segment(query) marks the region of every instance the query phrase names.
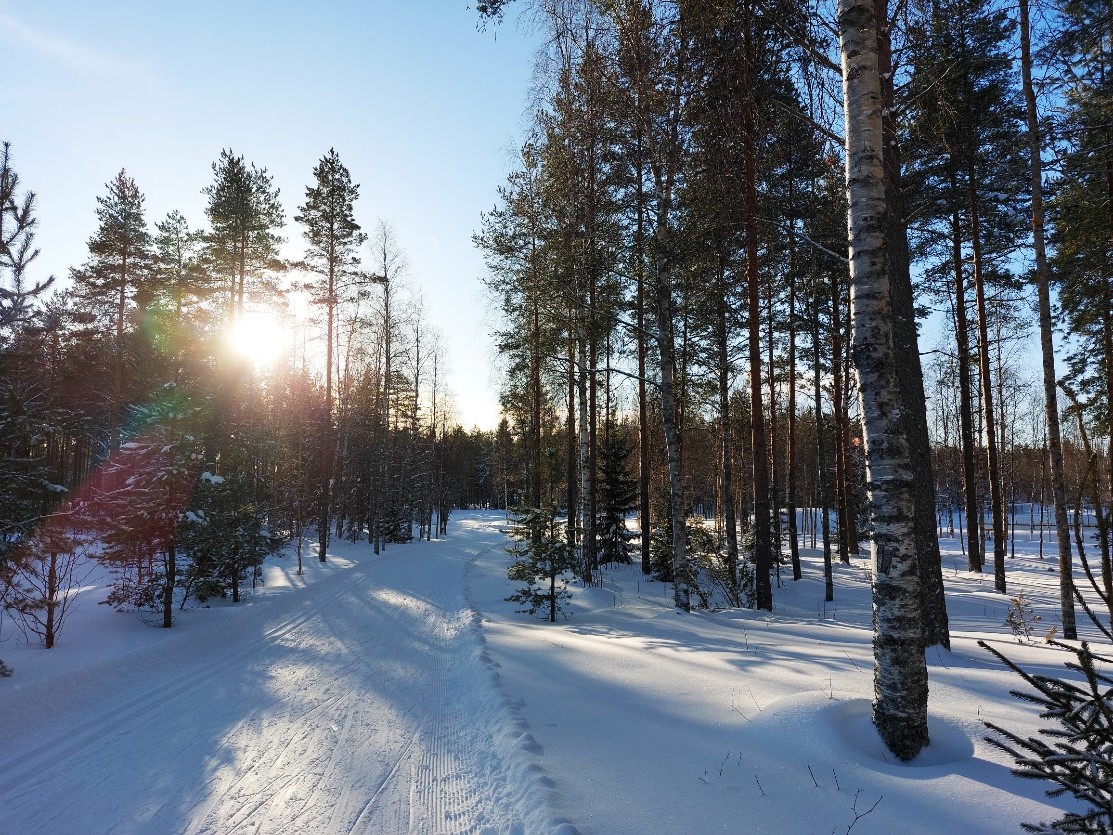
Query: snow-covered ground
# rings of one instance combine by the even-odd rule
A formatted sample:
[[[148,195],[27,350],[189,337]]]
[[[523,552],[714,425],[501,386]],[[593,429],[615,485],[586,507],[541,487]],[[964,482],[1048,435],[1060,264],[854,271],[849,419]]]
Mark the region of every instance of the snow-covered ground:
[[[869,592],[864,559],[836,569],[836,601],[823,606],[818,555],[804,550],[805,579],[776,590],[776,612],[675,613],[665,584],[645,580],[635,566],[607,570],[603,588],[576,589],[570,620],[552,626],[513,611],[501,514],[474,512],[453,516],[448,541],[395,546],[376,558],[365,544],[340,543],[326,566],[309,557],[304,577],[294,575],[291,556],[268,564],[267,582],[247,604],[186,611],[172,631],[158,629],[99,605],[104,577],[93,577],[53,651],[7,640],[0,649],[16,676],[0,681],[0,833],[189,832],[396,832],[771,833],[1016,832],[1021,822],[1057,819],[1068,800],[1046,801],[1043,784],[1012,777],[1005,757],[983,741],[983,720],[1031,733],[1038,723],[1035,712],[1006,692],[1022,683],[974,644],[983,637],[1029,668],[1058,674],[1066,655],[1039,642],[1019,644],[1003,625],[1008,602],[992,592],[992,576],[966,574],[960,555],[945,558],[954,651],[929,651],[932,745],[908,766],[888,757],[869,721],[872,675]],[[1041,563],[1020,540],[1008,577],[1042,615],[1039,635],[1057,620],[1053,551]]]

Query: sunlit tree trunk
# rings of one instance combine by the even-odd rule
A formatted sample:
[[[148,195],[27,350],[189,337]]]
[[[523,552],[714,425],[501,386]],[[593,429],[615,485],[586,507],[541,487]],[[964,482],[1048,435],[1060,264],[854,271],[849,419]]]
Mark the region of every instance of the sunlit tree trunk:
[[[857,374],[866,450],[867,477],[872,521],[875,674],[873,720],[888,748],[902,760],[912,759],[927,743],[927,676],[920,611],[922,603],[915,542],[913,476],[892,335],[888,240],[888,207],[885,187],[883,109],[876,29],[880,10],[869,0],[840,0],[838,11],[843,80],[853,325],[853,358]]]

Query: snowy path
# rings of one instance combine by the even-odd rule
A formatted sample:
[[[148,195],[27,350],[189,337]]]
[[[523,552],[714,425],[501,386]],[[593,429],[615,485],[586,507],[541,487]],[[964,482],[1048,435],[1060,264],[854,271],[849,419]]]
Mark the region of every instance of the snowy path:
[[[383,558],[369,559],[303,590],[294,605],[256,604],[225,623],[180,643],[181,653],[164,651],[122,664],[108,682],[103,670],[83,697],[52,684],[15,693],[3,710],[39,713],[38,721],[20,721],[23,733],[0,735],[0,833],[180,832],[189,833],[506,832],[535,831],[544,820],[542,790],[546,782],[522,754],[537,745],[502,694],[474,612],[466,601],[468,561],[502,544],[497,530],[457,522],[450,542],[391,548]]]

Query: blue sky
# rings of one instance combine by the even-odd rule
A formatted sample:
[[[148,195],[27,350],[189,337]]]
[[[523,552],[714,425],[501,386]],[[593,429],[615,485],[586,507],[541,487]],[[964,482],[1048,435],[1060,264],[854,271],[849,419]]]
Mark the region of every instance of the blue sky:
[[[522,132],[536,39],[510,15],[500,28],[477,31],[477,16],[465,0],[331,0],[319,4],[286,0],[170,3],[130,0],[19,3],[0,0],[0,47],[6,59],[6,82],[0,89],[0,138],[9,140],[23,185],[39,195],[38,275],[62,275],[85,258],[85,243],[95,227],[95,200],[114,173],[125,167],[145,194],[151,223],[179,208],[194,225],[203,225],[205,200],[200,191],[211,179],[211,163],[226,146],[270,171],[282,192],[291,257],[300,254],[301,232],[291,221],[319,157],[333,145],[362,188],[356,216],[369,231],[380,217],[391,223],[407,256],[411,280],[423,293],[427,315],[447,342],[460,422],[490,428],[497,420],[497,400],[487,310],[480,281],[482,260],[469,241],[482,211],[492,206]]]

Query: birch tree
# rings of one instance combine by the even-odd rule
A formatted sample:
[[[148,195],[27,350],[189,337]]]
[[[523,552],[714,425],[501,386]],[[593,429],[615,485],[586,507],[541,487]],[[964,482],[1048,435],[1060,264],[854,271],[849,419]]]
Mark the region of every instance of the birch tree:
[[[886,746],[903,761],[913,758],[928,742],[927,713],[927,676],[921,620],[920,580],[915,543],[913,480],[904,406],[901,397],[893,343],[888,241],[888,209],[885,186],[883,112],[877,26],[887,19],[886,4],[859,0],[839,0],[838,23],[843,81],[853,334],[853,358],[858,380],[866,453],[868,490],[873,527],[872,542],[875,671],[873,720]]]

